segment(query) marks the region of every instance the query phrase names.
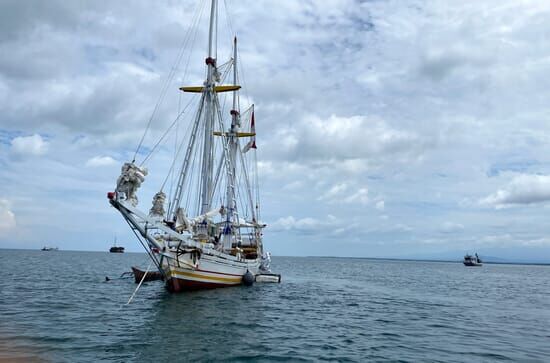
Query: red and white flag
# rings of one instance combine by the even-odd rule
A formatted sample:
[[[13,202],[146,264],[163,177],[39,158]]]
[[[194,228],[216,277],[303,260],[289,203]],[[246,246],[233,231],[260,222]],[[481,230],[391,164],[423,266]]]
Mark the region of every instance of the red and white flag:
[[[249,151],[251,149],[257,149],[256,143],[255,131],[255,124],[254,111],[252,111],[251,120],[251,132],[255,134],[251,137],[251,140],[247,143],[243,149],[243,153],[245,153]]]

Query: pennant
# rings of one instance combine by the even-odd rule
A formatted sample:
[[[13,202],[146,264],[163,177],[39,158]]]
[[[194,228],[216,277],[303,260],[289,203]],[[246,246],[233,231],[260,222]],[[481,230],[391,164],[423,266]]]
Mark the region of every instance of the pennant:
[[[249,151],[251,149],[257,149],[256,143],[255,136],[252,136],[251,140],[247,143],[243,149],[243,153],[245,153]],[[251,132],[255,134],[255,124],[254,111],[252,111],[251,120]]]

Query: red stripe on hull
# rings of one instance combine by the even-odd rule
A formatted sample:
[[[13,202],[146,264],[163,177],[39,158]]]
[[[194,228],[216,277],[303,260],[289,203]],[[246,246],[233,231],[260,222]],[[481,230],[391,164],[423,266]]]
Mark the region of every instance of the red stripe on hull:
[[[174,293],[186,291],[193,291],[207,289],[211,289],[215,288],[236,286],[239,284],[234,285],[210,282],[205,282],[188,280],[176,278],[169,278],[166,282],[166,287],[170,292]]]

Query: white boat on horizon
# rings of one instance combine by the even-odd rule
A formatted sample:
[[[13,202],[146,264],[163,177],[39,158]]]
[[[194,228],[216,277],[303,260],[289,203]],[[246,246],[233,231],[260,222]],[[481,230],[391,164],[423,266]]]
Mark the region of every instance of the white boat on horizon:
[[[258,275],[269,272],[270,254],[265,252],[262,239],[262,231],[267,226],[260,221],[260,208],[256,156],[254,104],[241,111],[239,94],[237,58],[237,37],[233,42],[232,58],[221,64],[217,59],[217,0],[212,0],[210,7],[208,50],[206,60],[206,79],[202,86],[180,87],[181,91],[191,94],[198,105],[191,119],[185,143],[181,143],[179,150],[185,150],[184,157],[178,160],[179,152],[175,153],[174,160],[166,178],[177,181],[173,187],[165,188],[164,182],[154,199],[149,213],[139,211],[136,193],[148,173],[144,163],[150,155],[139,165],[134,161],[124,164],[115,191],[107,194],[111,205],[119,211],[132,229],[165,280],[167,289],[172,292],[208,288],[234,286],[243,283],[253,283]],[[218,94],[224,92],[232,92],[230,105],[224,105]],[[174,165],[180,165],[178,173],[173,174]],[[223,81],[229,78],[233,80],[228,84]],[[165,202],[168,198],[168,206],[165,212]],[[184,114],[184,109],[175,122]],[[242,146],[242,137],[246,142]]]
[[[464,257],[463,264],[466,266],[472,267],[477,266],[482,266],[482,261],[479,257],[477,253],[474,254],[476,255],[472,255],[466,254]]]

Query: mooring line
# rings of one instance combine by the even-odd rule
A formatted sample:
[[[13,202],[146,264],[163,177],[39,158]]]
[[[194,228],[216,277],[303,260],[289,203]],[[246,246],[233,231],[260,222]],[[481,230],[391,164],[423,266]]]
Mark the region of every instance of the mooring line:
[[[126,304],[127,305],[129,305],[132,300],[135,296],[140,287],[145,279],[146,276],[149,271],[149,270],[153,263],[153,261],[151,261],[144,274],[141,280],[133,293]]]

